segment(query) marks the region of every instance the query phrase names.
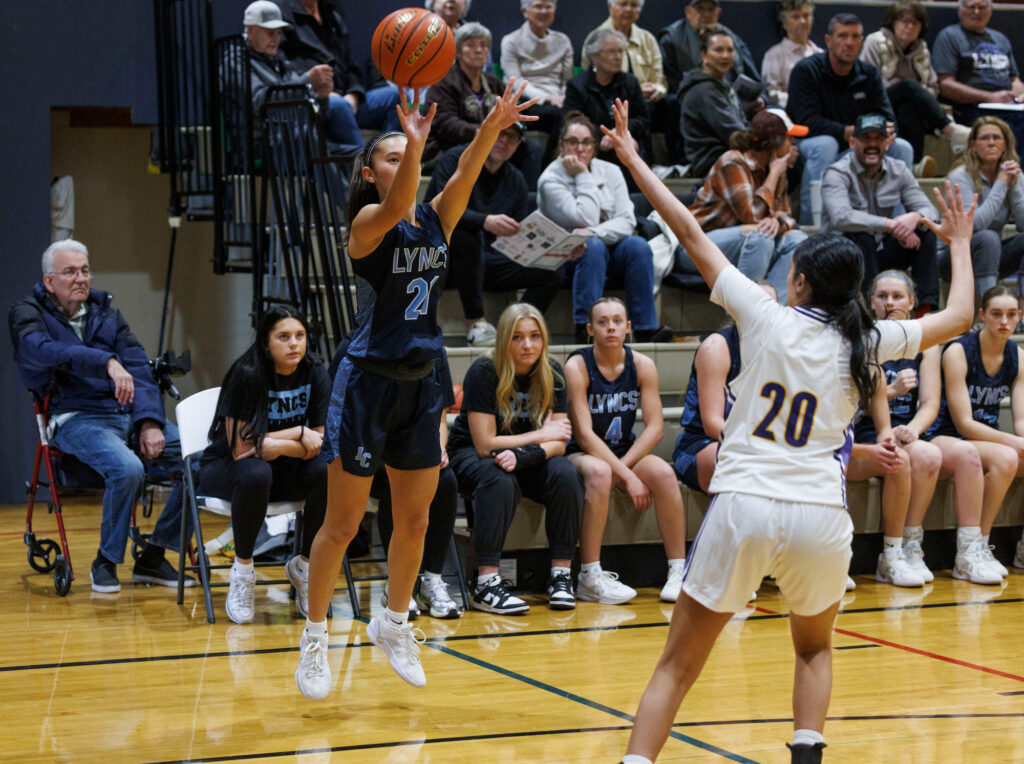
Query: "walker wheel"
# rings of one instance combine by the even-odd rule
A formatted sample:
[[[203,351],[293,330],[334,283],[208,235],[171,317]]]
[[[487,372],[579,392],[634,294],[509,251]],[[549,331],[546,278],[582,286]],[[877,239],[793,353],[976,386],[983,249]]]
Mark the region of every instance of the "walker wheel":
[[[55,541],[48,539],[42,539],[33,543],[28,550],[28,561],[31,567],[38,572],[43,573],[47,573],[54,570],[57,560],[60,559],[61,547]]]
[[[69,593],[71,586],[72,578],[70,566],[63,555],[58,555],[56,561],[54,569],[54,583],[56,591],[59,596],[65,596]]]

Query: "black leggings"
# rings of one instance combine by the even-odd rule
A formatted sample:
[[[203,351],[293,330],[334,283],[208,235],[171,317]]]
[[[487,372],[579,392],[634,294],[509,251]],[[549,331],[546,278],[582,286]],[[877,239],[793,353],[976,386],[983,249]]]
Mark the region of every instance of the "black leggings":
[[[582,481],[576,469],[565,456],[555,456],[539,466],[514,473],[506,472],[496,465],[492,457],[479,457],[472,446],[448,454],[462,490],[473,493],[475,521],[472,535],[478,566],[498,566],[507,533],[515,514],[520,498],[524,496],[545,506],[545,527],[553,559],[572,559],[579,539],[584,493]]]
[[[230,500],[236,557],[243,559],[251,558],[259,531],[266,517],[268,503],[272,501],[304,500],[301,554],[308,558],[313,540],[325,517],[327,477],[327,465],[318,457],[306,460],[282,456],[270,461],[251,457],[236,461],[229,458],[215,460],[201,464],[199,494]]]
[[[441,574],[443,570],[455,522],[458,496],[458,486],[454,473],[449,466],[440,471],[437,489],[429,508],[428,526],[426,531],[421,571]],[[375,474],[370,494],[378,499],[377,523],[385,555],[387,555],[394,526],[390,484],[384,467]]]

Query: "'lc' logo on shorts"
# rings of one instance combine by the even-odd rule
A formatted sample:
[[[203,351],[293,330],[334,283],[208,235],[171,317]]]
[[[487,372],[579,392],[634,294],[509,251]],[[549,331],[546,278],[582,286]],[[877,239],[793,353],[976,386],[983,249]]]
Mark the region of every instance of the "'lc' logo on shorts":
[[[361,467],[365,468],[369,466],[369,461],[372,457],[371,453],[365,451],[364,447],[360,446],[356,455],[356,460]]]

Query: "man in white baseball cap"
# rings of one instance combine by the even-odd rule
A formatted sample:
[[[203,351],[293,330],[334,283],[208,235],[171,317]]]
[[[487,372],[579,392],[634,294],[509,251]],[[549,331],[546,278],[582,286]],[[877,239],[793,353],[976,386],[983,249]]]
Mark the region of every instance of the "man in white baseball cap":
[[[255,26],[265,29],[281,29],[291,26],[283,20],[280,8],[270,0],[255,0],[244,10],[243,22],[244,26]]]

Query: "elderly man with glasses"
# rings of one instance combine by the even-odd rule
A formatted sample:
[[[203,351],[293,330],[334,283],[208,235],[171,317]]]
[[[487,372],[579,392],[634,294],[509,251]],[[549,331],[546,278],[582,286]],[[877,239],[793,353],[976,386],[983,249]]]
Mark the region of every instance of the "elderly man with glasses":
[[[105,593],[121,591],[115,565],[124,562],[131,511],[142,491],[145,470],[152,468],[181,475],[181,459],[177,428],[165,420],[161,396],[144,349],[112,302],[112,294],[92,289],[87,247],[69,238],[52,244],[42,255],[42,282],[35,285],[32,296],[19,300],[10,311],[9,323],[17,371],[28,388],[39,393],[52,381],[58,386],[50,401],[50,440],[57,448],[76,457],[100,474],[105,484],[99,551],[89,573],[93,591]],[[166,505],[133,572],[132,580],[171,587],[177,585],[178,573],[165,558],[165,549],[177,550],[180,530],[181,480],[176,480]],[[186,585],[194,585],[194,579],[186,577]]]
[[[950,25],[940,31],[932,50],[932,62],[938,77],[940,96],[954,105],[954,118],[958,123],[971,126],[980,113],[979,105],[989,103],[1006,105],[1011,108],[1024,102],[1024,84],[1021,80],[1010,42],[1006,35],[988,26],[993,14],[992,0],[960,0],[958,7],[959,24]],[[1019,145],[1024,137],[1024,113],[1017,111],[1001,109],[987,112],[992,116],[998,116],[1010,124]]]

